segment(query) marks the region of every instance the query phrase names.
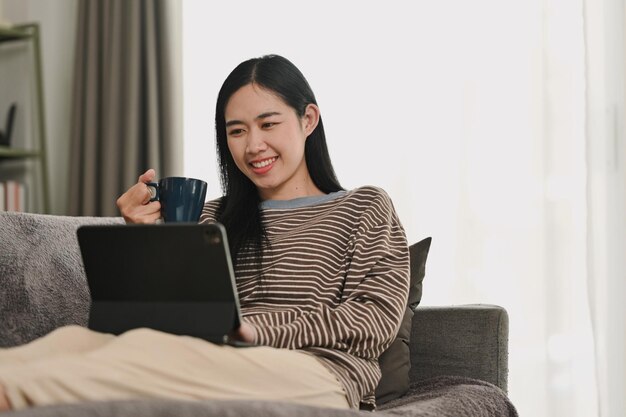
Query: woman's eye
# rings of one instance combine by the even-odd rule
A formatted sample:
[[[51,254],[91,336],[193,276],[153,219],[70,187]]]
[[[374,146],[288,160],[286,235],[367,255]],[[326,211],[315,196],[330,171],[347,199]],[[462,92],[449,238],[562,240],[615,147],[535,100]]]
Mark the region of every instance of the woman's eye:
[[[243,133],[243,129],[234,129],[230,131],[229,130],[229,135],[232,136],[237,136]]]
[[[274,122],[267,122],[263,123],[262,127],[265,129],[273,127],[273,126],[277,124]]]

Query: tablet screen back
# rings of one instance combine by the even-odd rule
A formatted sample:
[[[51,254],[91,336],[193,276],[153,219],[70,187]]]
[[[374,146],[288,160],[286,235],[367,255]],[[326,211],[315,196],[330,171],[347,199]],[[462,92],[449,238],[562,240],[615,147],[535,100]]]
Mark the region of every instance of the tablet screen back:
[[[175,334],[185,334],[219,342],[229,332],[240,325],[240,313],[232,265],[225,230],[221,224],[199,224],[130,225],[84,226],[78,229],[78,237],[92,300],[89,325],[94,330],[118,334],[137,327],[149,327]]]

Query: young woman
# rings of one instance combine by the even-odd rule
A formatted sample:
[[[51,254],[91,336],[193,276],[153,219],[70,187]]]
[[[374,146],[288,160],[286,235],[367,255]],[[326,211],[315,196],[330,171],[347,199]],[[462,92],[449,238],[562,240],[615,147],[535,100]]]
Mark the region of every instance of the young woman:
[[[206,203],[199,222],[221,222],[227,228],[244,322],[233,337],[259,346],[247,348],[214,345],[202,340],[143,329],[134,330],[116,337],[72,326],[59,329],[45,337],[22,347],[0,350],[0,393],[4,392],[5,408],[90,400],[150,397],[276,400],[338,408],[375,408],[374,390],[380,377],[378,358],[394,339],[408,298],[409,261],[406,237],[389,198],[383,190],[368,186],[345,192],[339,184],[330,163],[320,111],[306,79],[293,64],[281,56],[267,56],[243,62],[228,76],[219,93],[216,110],[217,147],[224,197]],[[117,201],[121,212],[129,223],[154,223],[159,217],[159,202],[149,202],[150,195],[145,183],[155,179],[155,170],[149,170]]]

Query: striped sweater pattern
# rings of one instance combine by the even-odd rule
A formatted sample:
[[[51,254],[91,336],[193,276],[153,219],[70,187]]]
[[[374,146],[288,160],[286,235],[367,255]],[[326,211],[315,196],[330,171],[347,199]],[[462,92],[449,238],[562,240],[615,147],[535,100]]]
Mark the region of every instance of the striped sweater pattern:
[[[297,349],[316,356],[341,382],[352,408],[375,408],[374,390],[381,376],[377,358],[392,342],[398,330],[407,301],[409,281],[409,256],[406,236],[388,195],[380,188],[368,186],[352,190],[325,202],[291,208],[264,208],[261,212],[269,243],[264,252],[260,268],[244,250],[239,256],[234,269],[243,318],[257,330],[256,344],[288,349]],[[200,223],[214,222],[220,199],[205,203]]]

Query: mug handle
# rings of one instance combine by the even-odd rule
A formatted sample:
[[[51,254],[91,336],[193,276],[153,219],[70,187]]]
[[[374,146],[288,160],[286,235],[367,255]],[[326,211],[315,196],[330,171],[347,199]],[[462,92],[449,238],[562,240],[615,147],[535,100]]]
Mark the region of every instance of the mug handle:
[[[154,182],[148,182],[146,184],[150,193],[150,202],[157,201],[159,201],[159,184]]]

